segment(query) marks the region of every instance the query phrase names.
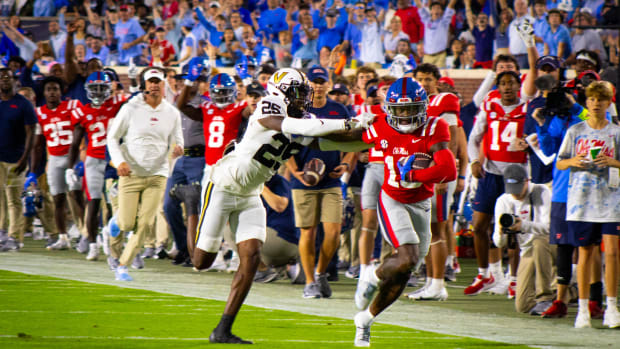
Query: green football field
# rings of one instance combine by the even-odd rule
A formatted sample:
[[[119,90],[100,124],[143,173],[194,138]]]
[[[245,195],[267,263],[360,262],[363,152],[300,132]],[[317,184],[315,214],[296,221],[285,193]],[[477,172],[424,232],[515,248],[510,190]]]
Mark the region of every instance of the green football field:
[[[0,253],[0,348],[122,348],[195,347],[208,345],[208,336],[219,320],[229,291],[232,273],[196,273],[190,269],[171,265],[169,260],[147,260],[145,270],[130,270],[134,282],[117,282],[104,260],[89,262],[74,251],[45,251],[42,242],[26,240],[26,248],[16,253]],[[620,331],[603,328],[600,320],[592,320],[593,329],[579,330],[572,329],[576,308],[571,307],[567,318],[550,320],[514,312],[514,302],[505,297],[485,294],[474,297],[463,296],[462,290],[472,279],[476,270],[475,261],[461,259],[463,270],[456,283],[448,284],[449,299],[445,302],[413,302],[403,297],[378,318],[372,329],[371,347],[386,348],[478,348],[482,347],[613,348],[620,342]],[[352,318],[357,311],[352,303],[356,281],[348,279],[341,274],[340,281],[332,283],[333,295],[330,299],[310,300],[301,298],[302,285],[290,285],[289,280],[279,280],[270,284],[254,284],[233,328],[235,334],[255,342],[254,347],[275,348],[352,348],[355,329]]]

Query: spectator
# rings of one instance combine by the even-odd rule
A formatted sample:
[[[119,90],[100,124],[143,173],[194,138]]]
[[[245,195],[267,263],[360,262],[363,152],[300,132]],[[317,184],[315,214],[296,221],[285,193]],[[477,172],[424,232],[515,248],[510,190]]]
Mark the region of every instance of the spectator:
[[[276,66],[279,68],[286,67],[290,67],[292,62],[292,57],[293,57],[291,52],[292,48],[291,37],[291,32],[287,30],[284,30],[277,34],[279,38],[279,43],[274,45],[274,49],[276,61]]]
[[[50,35],[49,38],[51,44],[54,50],[54,54],[57,59],[61,57],[61,52],[62,54],[61,48],[65,47],[65,43],[67,36],[65,31],[60,29],[59,23],[55,20],[51,20],[48,25],[48,30]]]
[[[338,249],[342,218],[342,193],[339,179],[346,170],[351,167],[351,162],[355,153],[351,153],[342,159],[339,151],[323,151],[304,148],[287,162],[287,166],[293,175],[292,183],[295,218],[295,224],[300,229],[299,252],[306,279],[306,285],[303,292],[304,298],[329,298],[332,292],[327,279],[326,269],[330,261]],[[307,74],[314,92],[313,106],[308,111],[320,118],[337,119],[346,119],[350,117],[344,106],[327,98],[327,94],[329,87],[329,77],[327,71],[321,67],[313,66]],[[325,164],[325,177],[315,185],[311,186],[303,180],[303,165],[314,158],[320,158]],[[315,271],[315,250],[316,230],[319,223],[323,225],[324,237]]]
[[[470,28],[475,39],[475,61],[473,68],[491,69],[493,64],[493,48],[495,37],[495,21],[493,16],[489,17],[486,13],[482,12],[478,13],[475,17],[471,9],[471,0],[465,1],[467,21]]]
[[[607,61],[607,54],[600,35],[595,29],[587,29],[577,28],[580,26],[585,26],[590,25],[589,19],[592,16],[586,12],[582,11],[575,16],[574,25],[576,26],[572,34],[573,34],[571,39],[572,51],[567,61],[568,64],[572,64],[576,58],[575,52],[577,52],[586,49],[597,53],[602,61]]]
[[[163,27],[159,26],[152,32],[153,36],[149,35],[149,47],[158,46],[159,48],[159,58],[164,67],[170,65],[170,62],[174,60],[176,53],[173,46],[170,42],[166,40],[166,31]],[[151,51],[151,67],[153,64],[154,56],[157,56]]]
[[[221,66],[232,67],[237,59],[237,52],[240,48],[240,43],[236,40],[233,28],[229,27],[224,30],[224,40],[220,44],[218,48],[218,55]]]
[[[181,27],[182,32],[184,37],[183,38],[181,49],[179,52],[178,64],[181,68],[187,64],[191,58],[197,56],[197,52],[198,44],[197,40],[192,31],[194,24],[193,20],[184,20]]]
[[[231,3],[231,12],[229,16],[229,19],[231,19],[233,14],[238,12],[240,16],[244,23],[251,26],[252,24],[251,14],[249,10],[244,7],[244,0],[232,0]]]
[[[553,295],[552,283],[555,276],[553,265],[553,252],[549,242],[551,192],[549,188],[543,184],[530,184],[526,169],[520,165],[511,164],[503,172],[505,191],[497,200],[495,207],[495,213],[493,239],[494,244],[499,247],[515,248],[517,243],[520,250],[520,258],[516,280],[515,308],[519,312],[540,315],[550,306]],[[506,226],[507,217],[511,217],[513,224]]]
[[[510,22],[510,26],[508,31],[509,47],[510,54],[514,56],[521,68],[525,69],[529,68],[527,49],[519,36],[517,29],[527,20],[531,25],[535,22],[534,18],[529,15],[526,0],[515,0],[514,6],[516,18]]]
[[[141,54],[141,49],[139,45],[145,32],[135,18],[130,17],[129,8],[127,5],[120,5],[120,21],[115,25],[114,37],[118,40],[119,50],[119,54],[118,63],[121,65],[128,65],[130,59]]]
[[[398,16],[393,16],[390,22],[390,32],[385,34],[383,39],[384,45],[385,55],[388,62],[391,62],[396,54],[396,50],[398,45],[400,41],[404,39],[410,42],[409,36],[403,32],[402,27],[402,19]]]
[[[211,44],[217,47],[220,45],[223,39],[223,33],[226,26],[226,18],[220,14],[215,17],[214,21],[215,25],[211,24],[211,22],[206,19],[200,7],[196,7],[194,10],[201,25],[202,25],[201,29],[203,28],[207,30],[208,34],[208,39]],[[199,28],[196,28],[192,31],[197,38],[202,39],[204,35],[200,34],[195,30]]]
[[[424,39],[424,53],[423,62],[435,65],[439,68],[445,68],[448,44],[449,29],[452,18],[455,13],[454,7],[457,0],[450,0],[444,13],[441,3],[437,2],[432,2],[429,9],[423,6],[421,0],[415,0],[416,5],[421,11],[420,16],[424,25],[425,30]]]
[[[34,3],[33,16],[38,17],[50,17],[55,15],[56,13],[55,1],[53,0],[35,0]]]
[[[579,306],[574,328],[591,327],[589,304],[588,300],[590,291],[589,284],[593,261],[592,256],[594,248],[599,244],[602,238],[605,245],[605,284],[607,291],[607,304],[603,324],[612,328],[620,326],[620,314],[617,309],[618,266],[617,262],[618,248],[618,235],[617,228],[620,221],[620,189],[611,183],[611,175],[616,176],[620,167],[620,127],[607,120],[605,111],[610,105],[613,94],[612,90],[605,82],[592,82],[586,90],[586,102],[590,117],[585,121],[572,126],[568,130],[560,148],[556,165],[559,170],[570,169],[570,173],[567,206],[567,217],[569,233],[579,246],[578,269]]]
[[[461,69],[471,69],[476,68],[476,59],[475,61],[476,53],[476,44],[470,43],[468,44],[467,44],[464,52],[462,53],[460,61],[461,61]]]
[[[7,35],[4,31],[5,27],[14,28],[21,34],[24,34],[24,30],[21,27],[21,22],[18,16],[12,16],[9,18],[8,25],[4,22],[2,27],[3,31],[3,34],[0,40],[0,56],[19,56],[20,53],[18,48],[15,44]]]
[[[410,43],[416,44],[421,41],[424,36],[424,25],[421,20],[420,16],[418,12],[419,8],[412,6],[411,0],[397,0],[397,9],[394,15],[400,17],[402,22],[403,31],[409,36]]]
[[[464,51],[464,46],[462,41],[455,39],[451,45],[451,51],[452,55],[446,58],[446,69],[461,69],[463,65],[461,59],[462,59],[462,55]]]
[[[177,1],[175,0],[163,0],[163,4],[161,14],[163,20],[173,17],[179,12],[179,5]]]
[[[545,47],[544,52],[545,55],[552,55],[565,60],[572,52],[570,34],[567,28],[562,24],[564,20],[563,14],[558,9],[551,9],[548,14],[549,29],[543,37]]]
[[[232,12],[228,18],[231,26],[234,32],[237,41],[242,41],[243,28],[247,25],[242,21],[240,13],[238,12]]]
[[[256,30],[264,30],[268,38],[276,43],[279,43],[277,35],[280,31],[288,29],[288,25],[286,21],[287,14],[285,9],[279,7],[281,4],[281,0],[267,0],[268,10],[264,11],[263,12],[257,22],[259,27],[254,26]]]
[[[349,17],[349,22],[355,24],[360,23],[362,36],[361,37],[363,44],[360,44],[360,60],[366,65],[378,67],[385,62],[385,57],[383,53],[383,46],[381,42],[382,34],[382,30],[379,22],[383,22],[383,11],[378,18],[375,8],[371,6],[367,6],[364,11],[365,15],[365,19],[361,22],[353,16],[353,12],[350,12]]]
[[[68,25],[67,31],[68,35],[66,43],[65,62],[65,76],[64,80],[68,86],[67,90],[63,97],[70,97],[70,99],[78,99],[83,104],[89,103],[84,86],[86,78],[93,72],[103,70],[103,63],[98,59],[94,58],[83,64],[79,64],[76,59],[72,33],[76,30],[75,22]]]
[[[549,27],[549,23],[547,20],[547,11],[546,0],[535,0],[534,5],[534,10],[535,22],[533,23],[534,29],[534,33],[536,36],[535,40],[536,42],[536,46],[539,56],[544,56],[544,43],[543,38],[550,29]]]
[[[495,56],[500,55],[510,55],[509,44],[509,31],[510,25],[514,17],[514,13],[512,9],[508,8],[504,8],[500,13],[500,22],[499,26],[496,31],[495,42]]]
[[[341,43],[345,33],[347,22],[345,21],[341,21],[338,19],[341,14],[337,9],[333,8],[326,11],[325,25],[319,27],[319,36],[317,45],[319,48],[328,47],[330,51],[337,45]]]
[[[357,1],[351,11],[352,15],[354,18],[355,22],[352,22],[349,18],[349,24],[348,24],[343,43],[343,47],[346,51],[350,49],[350,56],[352,60],[352,66],[354,60],[355,66],[360,59],[362,34],[361,30],[361,23],[364,17],[365,3],[361,1]]]
[[[311,15],[308,13],[300,16],[300,24],[293,31],[293,40],[292,44],[293,48],[293,61],[292,66],[297,68],[306,67],[314,63],[318,60],[318,52],[317,47],[319,31],[318,29],[313,27],[313,20]]]
[[[351,105],[350,94],[349,90],[345,84],[341,83],[335,83],[332,88],[328,95],[330,99],[345,106],[347,109],[350,115],[355,115],[352,104]]]

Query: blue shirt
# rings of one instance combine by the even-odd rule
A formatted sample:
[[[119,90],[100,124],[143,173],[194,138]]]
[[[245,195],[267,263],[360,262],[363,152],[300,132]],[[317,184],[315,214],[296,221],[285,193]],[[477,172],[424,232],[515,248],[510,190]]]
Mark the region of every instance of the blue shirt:
[[[567,59],[570,54],[572,50],[570,33],[568,29],[564,25],[560,25],[557,29],[555,33],[550,28],[544,36],[543,41],[548,45],[549,49],[549,55],[557,56],[559,43],[565,43],[566,47],[564,51],[564,56],[559,58]]]
[[[287,11],[281,8],[276,8],[272,10],[267,10],[262,12],[260,17],[258,20],[259,30],[262,30],[271,37],[274,43],[279,43],[278,33],[284,30],[288,30],[288,25],[286,21]]]
[[[34,4],[33,15],[36,17],[52,16],[56,14],[56,9],[54,0],[35,0]]]
[[[318,40],[317,49],[320,50],[325,46],[329,47],[330,50],[342,42],[343,34],[344,31],[339,30],[337,27],[330,29],[326,28],[321,29]]]
[[[272,209],[262,197],[261,198],[266,209],[267,222],[267,226],[275,230],[280,238],[296,245],[298,244],[298,237],[296,233],[293,209],[293,204],[289,182],[283,177],[277,174],[276,174],[264,185],[276,195],[286,197],[288,200],[288,204],[286,208],[283,212],[279,213]]]
[[[341,162],[341,156],[340,151],[323,151],[304,147],[300,152],[296,154],[294,158],[299,170],[303,169],[304,164],[315,158],[321,159],[325,164],[325,174],[322,180],[316,185],[308,188],[295,178],[291,178],[291,184],[293,189],[306,189],[310,190],[331,188],[340,186],[340,180],[336,178],[330,178],[329,173],[333,171],[335,167],[339,166]],[[331,100],[328,97],[326,105],[321,108],[310,107],[308,111],[314,114],[319,118],[330,119],[348,119],[349,115],[347,109],[341,104]]]
[[[480,31],[476,25],[472,32],[475,39],[476,52],[475,55],[475,61],[480,62],[493,61],[493,46],[495,38],[495,29],[489,25],[484,31]]]
[[[307,36],[304,30],[302,29],[300,24],[297,24],[293,31],[292,52],[294,57],[301,59],[309,59],[309,60],[318,58],[318,51],[317,49],[318,39],[310,40]]]
[[[347,30],[345,31],[345,35],[344,40],[349,41],[351,47],[355,48],[353,58],[359,60],[361,50],[359,49],[362,38],[361,25],[356,25],[352,23],[348,23]]]
[[[103,45],[98,53],[94,53],[89,47],[86,54],[85,59],[87,61],[93,58],[97,58],[101,60],[104,66],[109,65],[109,48]]]
[[[218,47],[223,40],[223,32],[218,31],[216,27],[208,21],[200,9],[196,7],[195,12],[196,13],[200,23],[207,31],[209,36],[209,40],[212,45]],[[198,40],[205,35],[200,33],[192,31]]]
[[[549,24],[547,21],[546,15],[543,15],[543,16],[535,20],[534,25],[534,34],[542,39],[550,29]],[[544,54],[544,43],[536,43],[536,47],[540,57]]]
[[[545,167],[544,163],[530,150],[529,162],[530,161],[532,183],[539,184],[544,184],[550,182],[553,178],[553,170],[555,166],[553,163]],[[525,123],[524,128],[524,134],[528,135],[536,133],[537,131],[536,127],[537,123],[531,116],[535,109],[544,107],[546,103],[546,98],[539,96],[528,103]]]
[[[141,55],[141,50],[140,45],[136,45],[126,50],[122,48],[123,44],[132,42],[146,33],[135,18],[131,18],[126,22],[118,21],[115,28],[115,37],[118,41],[119,59],[119,63],[124,65],[128,64],[129,60],[134,57]]]
[[[15,163],[22,157],[25,150],[26,133],[24,125],[35,125],[38,121],[33,107],[27,99],[21,95],[16,93],[12,98],[7,101],[0,100],[0,162]]]

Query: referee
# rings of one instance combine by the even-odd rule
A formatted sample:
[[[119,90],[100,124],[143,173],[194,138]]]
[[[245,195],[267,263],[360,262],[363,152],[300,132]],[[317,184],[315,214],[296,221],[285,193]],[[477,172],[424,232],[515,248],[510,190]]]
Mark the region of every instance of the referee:
[[[123,251],[116,269],[116,279],[122,281],[133,281],[127,270],[127,265],[132,262],[142,245],[147,231],[152,224],[164,191],[169,170],[168,154],[174,144],[173,156],[183,155],[183,138],[180,113],[175,107],[163,98],[165,87],[165,75],[160,68],[148,68],[142,72],[143,92],[133,97],[122,107],[113,122],[107,137],[109,153],[119,175],[118,198],[119,205],[117,222],[122,232],[134,231]],[[121,234],[114,239],[123,239],[125,234]]]

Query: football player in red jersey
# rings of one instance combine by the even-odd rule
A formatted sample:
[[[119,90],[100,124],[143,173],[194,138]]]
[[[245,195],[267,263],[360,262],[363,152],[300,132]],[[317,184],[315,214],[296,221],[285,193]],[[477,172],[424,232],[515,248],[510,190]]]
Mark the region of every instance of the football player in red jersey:
[[[527,102],[519,97],[521,83],[519,75],[512,71],[506,71],[497,75],[496,82],[501,99],[488,101],[483,104],[474,124],[468,144],[468,153],[471,163],[472,175],[478,179],[478,185],[473,205],[474,244],[479,268],[479,272],[472,285],[465,289],[464,294],[469,295],[475,295],[481,292],[489,290],[494,287],[499,279],[503,279],[499,249],[495,248],[490,251],[489,227],[493,216],[495,201],[504,191],[502,172],[509,164],[517,163],[527,167],[527,145],[523,138]],[[480,145],[484,143],[484,167],[481,163]]]
[[[386,96],[387,118],[379,118],[364,132],[355,131],[348,139],[361,139],[366,143],[365,148],[378,145],[382,149],[384,156],[384,180],[381,190],[378,206],[379,222],[383,236],[392,245],[396,252],[385,259],[381,266],[369,266],[359,279],[355,297],[356,306],[363,311],[356,314],[354,318],[356,329],[355,346],[370,346],[370,327],[378,314],[382,312],[398,298],[406,286],[412,269],[419,266],[428,252],[431,238],[430,226],[431,218],[431,200],[435,183],[449,182],[456,179],[456,169],[454,157],[448,147],[450,136],[447,121],[437,117],[427,117],[426,110],[428,99],[423,87],[411,78],[402,78],[395,81],[390,87]],[[348,145],[338,142],[336,137],[336,144],[329,144],[330,140],[320,140],[319,144],[322,149],[339,148],[345,151],[350,151],[356,147],[362,147],[359,142]],[[427,168],[414,166],[416,158],[429,158]],[[431,157],[435,164],[430,163]]]
[[[447,295],[444,285],[445,266],[448,253],[446,242],[448,238],[447,221],[449,209],[457,186],[457,181],[445,183],[436,184],[432,204],[432,219],[431,228],[432,236],[430,252],[426,259],[426,269],[427,279],[423,287],[408,295],[409,298],[419,300],[444,300]],[[449,124],[450,138],[449,147],[456,159],[458,152],[458,141],[462,131],[462,123],[459,118],[460,112],[459,98],[453,93],[439,93],[438,82],[441,76],[438,68],[432,64],[424,63],[417,67],[414,72],[416,80],[423,86],[429,97],[429,104],[427,108],[427,115],[444,119]],[[461,191],[464,185],[464,173],[458,180]],[[461,173],[466,169],[462,168]]]
[[[188,83],[181,94],[177,103],[181,112],[193,120],[203,122],[205,142],[205,169],[203,175],[203,182],[210,177],[210,167],[222,158],[226,149],[238,136],[239,127],[243,118],[248,118],[252,112],[251,108],[246,101],[236,102],[237,88],[235,80],[226,73],[213,75],[209,83],[209,95],[212,101],[205,101],[198,107],[192,106],[189,102],[191,87]],[[190,62],[190,69],[188,70],[187,81],[194,82],[200,75],[203,67],[194,65]],[[188,248],[191,254],[194,249],[196,229],[188,229]]]
[[[85,86],[89,103],[72,111],[72,123],[75,127],[74,136],[69,153],[69,162],[70,166],[67,170],[67,177],[74,176],[72,168],[79,156],[79,147],[83,137],[87,136],[88,142],[85,164],[86,192],[88,203],[86,226],[88,232],[89,250],[86,260],[95,260],[99,257],[96,245],[96,238],[98,231],[99,220],[98,219],[104,183],[105,172],[108,161],[106,157],[106,138],[110,120],[115,117],[126,98],[122,95],[112,95],[111,80],[108,75],[100,71],[91,74],[86,80]],[[119,258],[122,248],[111,247],[110,252],[112,258]]]
[[[83,197],[81,191],[81,183],[77,181],[66,182],[65,177],[65,171],[69,165],[68,160],[69,148],[73,140],[73,132],[74,128],[71,122],[71,110],[81,107],[81,103],[77,100],[62,101],[61,98],[64,85],[63,81],[56,77],[46,77],[41,84],[46,102],[43,106],[36,108],[36,112],[39,123],[37,127],[38,138],[37,142],[45,142],[49,153],[49,157],[46,171],[49,188],[55,204],[55,220],[59,235],[58,240],[47,248],[51,250],[58,250],[70,248],[70,243],[67,233],[66,221],[67,189],[78,204],[78,209],[83,216]]]

